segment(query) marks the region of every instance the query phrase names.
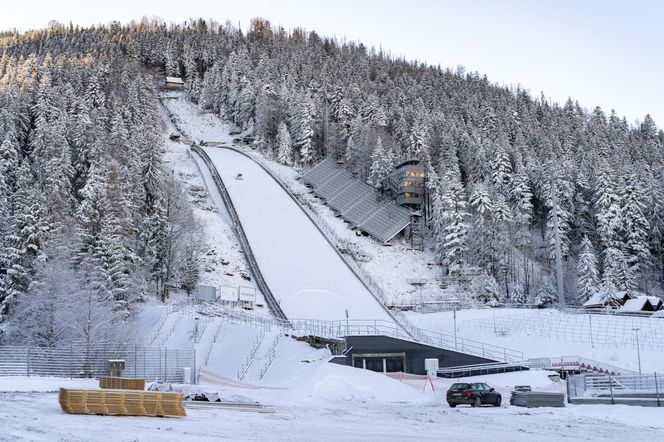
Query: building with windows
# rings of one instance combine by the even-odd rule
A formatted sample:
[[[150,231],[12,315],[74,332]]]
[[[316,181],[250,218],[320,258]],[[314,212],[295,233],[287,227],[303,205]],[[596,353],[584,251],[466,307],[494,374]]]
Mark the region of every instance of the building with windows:
[[[420,161],[415,159],[402,162],[395,167],[395,170],[386,177],[383,182],[383,187],[394,196],[397,204],[408,206],[414,206],[418,208],[424,204],[425,200],[425,170]]]

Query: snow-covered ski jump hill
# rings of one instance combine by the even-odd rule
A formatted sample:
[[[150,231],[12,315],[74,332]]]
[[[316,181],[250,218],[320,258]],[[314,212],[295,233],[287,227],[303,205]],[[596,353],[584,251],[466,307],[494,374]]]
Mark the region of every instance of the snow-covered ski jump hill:
[[[227,189],[262,275],[284,314],[288,318],[311,319],[331,321],[346,319],[378,320],[394,322],[393,318],[349,268],[333,247],[286,191],[256,162],[242,153],[226,148],[205,147],[206,151]]]

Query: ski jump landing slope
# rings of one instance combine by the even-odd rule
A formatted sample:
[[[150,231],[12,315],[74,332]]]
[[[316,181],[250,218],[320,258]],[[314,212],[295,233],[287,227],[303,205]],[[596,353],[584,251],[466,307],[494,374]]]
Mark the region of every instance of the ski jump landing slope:
[[[239,218],[255,259],[266,283],[286,317],[291,318],[336,321],[348,318],[353,319],[395,321],[347,266],[337,252],[293,199],[262,167],[249,157],[232,149],[204,147],[226,188]]]

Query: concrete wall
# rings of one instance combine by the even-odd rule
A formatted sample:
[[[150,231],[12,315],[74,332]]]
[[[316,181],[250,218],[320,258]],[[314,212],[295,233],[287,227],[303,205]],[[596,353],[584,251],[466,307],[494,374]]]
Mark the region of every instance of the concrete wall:
[[[406,372],[416,374],[425,374],[424,359],[429,358],[438,358],[440,368],[464,365],[489,363],[495,361],[488,359],[453,351],[438,348],[385,336],[348,336],[346,340],[346,358],[336,358],[330,362],[352,366],[353,355],[362,354],[405,353]]]

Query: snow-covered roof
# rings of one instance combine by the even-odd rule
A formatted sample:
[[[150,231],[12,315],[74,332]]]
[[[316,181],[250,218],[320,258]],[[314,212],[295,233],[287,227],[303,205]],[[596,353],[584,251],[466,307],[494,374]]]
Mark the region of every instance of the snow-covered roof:
[[[634,299],[638,296],[645,296],[636,292],[630,292],[626,291],[610,292],[604,290],[600,290],[591,296],[582,306],[586,308],[604,307],[614,303],[620,304],[629,300]]]
[[[655,307],[662,303],[662,299],[656,296],[646,296],[650,303]]]
[[[179,77],[171,77],[167,76],[166,78],[166,82],[169,83],[184,84],[184,81]]]
[[[655,309],[657,309],[661,302],[661,299],[655,296],[639,296],[626,302],[620,309],[620,311],[626,311],[630,312],[643,311],[647,302]]]
[[[647,297],[637,297],[637,298],[626,301],[624,305],[620,309],[620,311],[624,311],[633,312],[642,311],[645,305],[648,301]]]
[[[583,305],[583,307],[587,307],[604,306],[604,301],[605,293],[601,292],[597,292],[591,296]]]

